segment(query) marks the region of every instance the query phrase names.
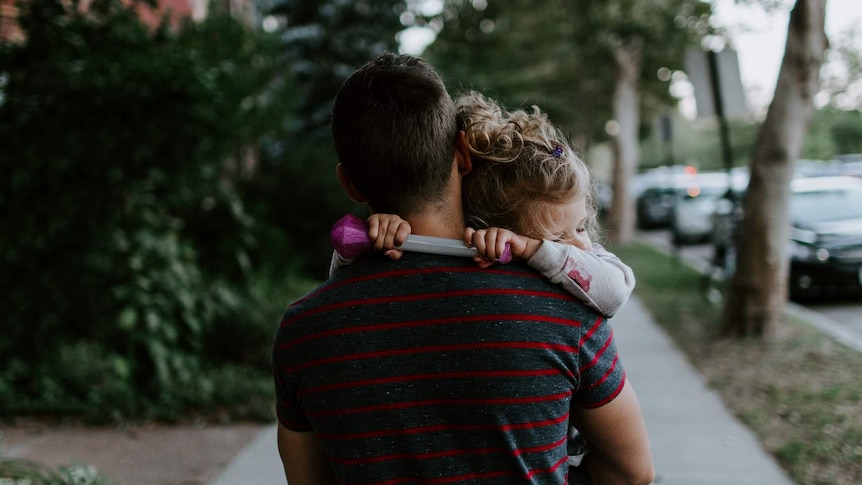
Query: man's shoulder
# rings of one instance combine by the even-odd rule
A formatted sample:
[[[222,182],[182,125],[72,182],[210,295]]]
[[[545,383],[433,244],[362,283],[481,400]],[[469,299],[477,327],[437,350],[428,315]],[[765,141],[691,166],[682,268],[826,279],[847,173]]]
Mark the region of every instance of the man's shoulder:
[[[409,253],[405,253],[400,260],[392,261],[382,257],[360,257],[350,265],[339,269],[334,275],[292,305],[294,311],[324,305],[331,301],[342,301],[353,298],[386,295],[403,295],[416,292],[453,291],[480,291],[487,296],[497,291],[504,295],[514,294],[532,297],[537,301],[549,298],[573,308],[581,308],[586,312],[594,311],[562,287],[549,281],[546,277],[523,261],[516,261],[487,268],[479,268],[468,258]],[[530,300],[524,300],[523,304],[530,304]]]

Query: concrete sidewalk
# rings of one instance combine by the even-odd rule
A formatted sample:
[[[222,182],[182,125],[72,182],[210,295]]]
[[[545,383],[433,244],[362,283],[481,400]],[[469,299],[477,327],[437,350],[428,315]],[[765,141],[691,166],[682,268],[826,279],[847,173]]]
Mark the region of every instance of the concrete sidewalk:
[[[623,309],[611,320],[628,376],[640,399],[650,437],[656,468],[656,485],[726,485],[780,485],[792,483],[773,458],[762,447],[751,431],[740,423],[723,404],[719,396],[706,386],[702,378],[650,315],[639,299],[632,297]],[[218,478],[208,485],[267,485],[285,482],[276,447],[275,426],[264,431],[227,466]]]
[[[669,337],[657,324],[639,299],[633,297],[611,321],[620,349],[620,354],[628,376],[639,397],[650,437],[656,470],[656,485],[726,485],[779,485],[792,483],[771,455],[764,450],[754,434],[737,419],[724,405],[718,394],[707,386],[702,378]]]
[[[276,438],[276,426],[274,425],[263,431],[243,450],[228,464],[220,475],[207,485],[263,485],[286,484],[285,476],[277,449]]]

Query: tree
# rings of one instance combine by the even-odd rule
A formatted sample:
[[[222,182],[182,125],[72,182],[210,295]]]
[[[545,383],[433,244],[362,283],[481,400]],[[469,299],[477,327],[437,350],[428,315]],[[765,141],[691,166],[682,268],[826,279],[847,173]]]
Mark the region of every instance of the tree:
[[[597,136],[609,112],[609,96],[604,95],[610,81],[608,71],[594,66],[589,57],[590,51],[577,43],[576,25],[570,21],[561,21],[561,13],[569,11],[569,2],[558,0],[545,1],[538,10],[535,2],[524,0],[477,2],[449,0],[439,14],[423,21],[440,27],[436,38],[423,54],[443,75],[450,92],[456,95],[468,89],[480,91],[509,108],[537,105],[557,124],[565,128],[583,149]]]
[[[611,141],[613,148],[613,195],[608,222],[608,230],[612,243],[625,243],[632,239],[636,225],[635,202],[630,195],[629,182],[639,163],[639,151],[638,147],[643,107],[650,106],[649,99],[658,97],[667,99],[667,86],[657,82],[656,72],[661,68],[672,70],[680,69],[686,48],[696,43],[711,31],[709,24],[710,7],[705,2],[684,0],[665,0],[658,2],[645,2],[634,0],[617,0],[602,2],[581,0],[573,3],[572,15],[578,24],[577,31],[590,34],[582,42],[598,50],[599,64],[613,66],[613,75]]]
[[[348,2],[333,0],[326,1],[312,0],[283,0],[275,2],[270,13],[286,18],[286,27],[282,33],[283,52],[297,83],[297,89],[300,101],[295,129],[306,135],[322,129],[328,130],[329,108],[342,81],[359,66],[381,51],[397,49],[396,34],[403,29],[398,16],[406,9],[405,0],[364,0]]]
[[[723,333],[740,337],[771,337],[776,336],[787,300],[788,260],[786,250],[790,227],[789,205],[790,187],[794,164],[799,156],[814,109],[814,97],[819,87],[819,73],[828,45],[824,27],[826,0],[797,0],[790,17],[784,58],[781,65],[774,97],[758,136],[751,163],[751,177],[743,209],[744,213],[738,247],[737,270],[731,280],[723,315]]]

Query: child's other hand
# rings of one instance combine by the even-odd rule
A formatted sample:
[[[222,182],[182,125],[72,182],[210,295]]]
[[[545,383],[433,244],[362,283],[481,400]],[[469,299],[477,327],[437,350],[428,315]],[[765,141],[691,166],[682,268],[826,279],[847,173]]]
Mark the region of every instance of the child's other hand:
[[[384,255],[394,260],[400,259],[404,252],[398,248],[404,243],[411,232],[411,228],[408,222],[396,215],[390,214],[373,214],[367,219],[368,229],[368,235],[373,244],[375,250],[384,252]]]
[[[494,227],[486,229],[476,230],[468,227],[465,231],[464,242],[469,247],[475,247],[478,253],[474,260],[480,268],[486,268],[494,264],[496,260],[501,258],[508,243],[512,257],[517,257],[525,260],[530,258],[541,245],[541,241],[519,235],[509,230]]]

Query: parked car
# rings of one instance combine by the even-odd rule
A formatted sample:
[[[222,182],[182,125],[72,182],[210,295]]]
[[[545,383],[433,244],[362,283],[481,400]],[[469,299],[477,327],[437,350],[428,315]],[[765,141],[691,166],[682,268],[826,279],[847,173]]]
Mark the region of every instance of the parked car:
[[[732,198],[737,201],[748,185],[748,171],[744,169],[734,169],[731,173],[721,172],[701,173],[682,190],[677,193],[674,199],[670,215],[669,227],[673,243],[678,245],[708,241],[713,231],[713,217],[721,200]]]
[[[806,159],[799,159],[794,166],[794,178],[805,177],[825,176],[832,175],[838,175],[837,168],[839,164],[834,161],[830,161]]]
[[[840,154],[835,156],[834,158],[837,162],[842,163],[847,163],[862,162],[862,153],[847,153],[845,154]]]
[[[594,187],[597,206],[600,216],[609,212],[612,204],[613,190],[610,184],[604,181],[598,181]]]
[[[655,229],[668,227],[668,225],[675,200],[680,189],[676,187],[671,186],[669,187],[653,187],[646,189],[636,201],[637,219],[638,227],[642,229]]]
[[[791,184],[790,212],[793,224],[791,232],[790,251],[790,294],[793,299],[812,297],[852,295],[862,296],[862,179],[844,176],[795,179]]]
[[[839,169],[842,176],[843,175],[852,176],[862,178],[862,161],[856,161],[854,162],[847,162],[842,164]]]
[[[667,191],[676,184],[676,180],[695,168],[681,165],[668,165],[645,170],[633,176],[630,182],[628,190],[630,195],[636,202],[639,228],[663,228],[667,226],[669,206],[661,209],[654,213],[652,209],[645,209],[646,204],[652,205],[653,201],[657,199],[657,192]],[[609,181],[599,181],[596,185],[596,194],[600,213],[607,213],[610,209],[613,196],[613,190]],[[658,204],[665,204],[660,199]]]
[[[678,195],[685,192],[686,188],[698,177],[694,171],[679,171],[667,169],[655,169],[639,175],[639,189],[636,198],[637,226],[642,229],[655,229],[668,227],[674,203]]]
[[[791,235],[788,242],[790,263],[788,283],[790,298],[796,300],[826,297],[862,297],[862,179],[844,176],[797,178],[792,181],[790,201]],[[713,238],[715,256],[711,264],[726,276],[733,272],[735,260],[735,236],[741,216],[741,205],[735,205],[735,212],[729,212],[730,206],[721,205],[715,215],[715,232]]]

